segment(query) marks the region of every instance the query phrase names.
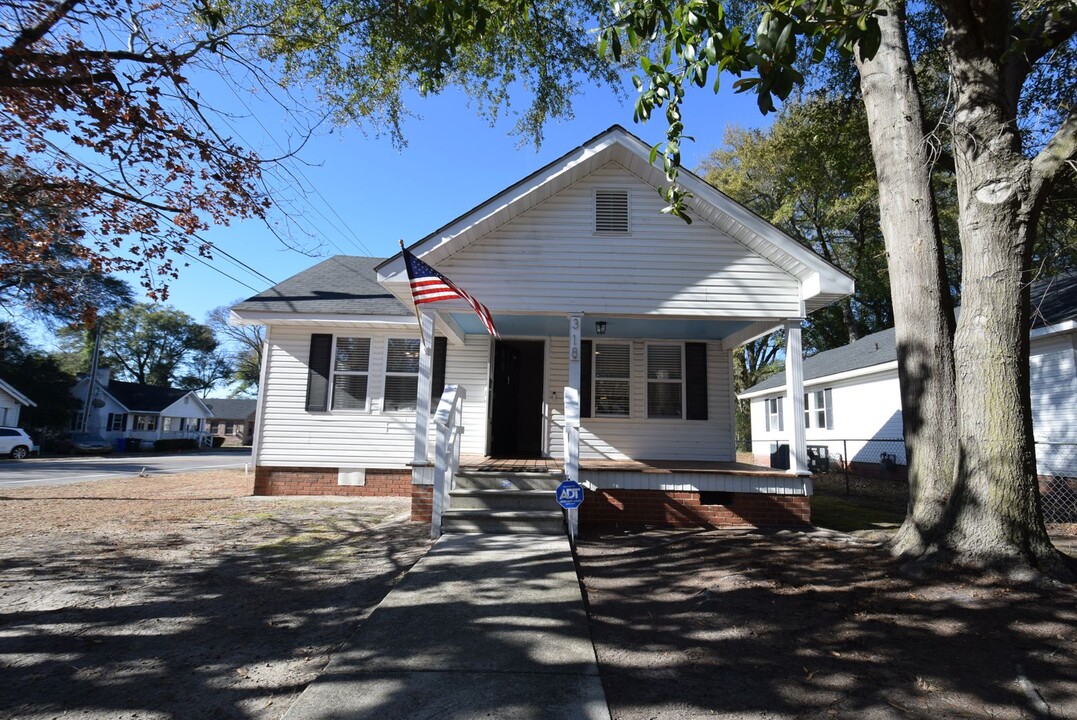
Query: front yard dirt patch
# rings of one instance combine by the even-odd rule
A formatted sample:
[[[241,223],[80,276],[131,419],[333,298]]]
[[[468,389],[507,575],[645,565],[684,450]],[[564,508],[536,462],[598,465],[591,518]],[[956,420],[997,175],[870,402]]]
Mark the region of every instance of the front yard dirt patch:
[[[1016,586],[993,576],[931,577],[915,581],[901,576],[882,547],[833,533],[725,531],[649,532],[585,536],[579,544],[579,559],[602,677],[613,718],[626,720],[700,718],[892,718],[896,719],[1077,717],[1077,599],[1073,588]]]
[[[408,498],[370,498],[346,501],[250,498],[252,479],[239,472],[208,472],[0,491],[0,678],[0,718],[38,719],[67,715],[97,719],[156,718],[280,718],[338,647],[428,548],[429,526],[407,522]]]

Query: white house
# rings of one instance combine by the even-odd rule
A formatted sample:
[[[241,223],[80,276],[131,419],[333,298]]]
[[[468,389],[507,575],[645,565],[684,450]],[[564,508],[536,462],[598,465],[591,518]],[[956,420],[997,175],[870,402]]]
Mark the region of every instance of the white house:
[[[897,465],[905,464],[896,346],[893,328],[860,339],[845,346],[815,355],[803,361],[806,443],[828,447],[831,458],[843,456],[853,463],[879,464],[882,453],[890,454]],[[1061,276],[1035,282],[1030,289],[1034,316],[1030,333],[1030,382],[1034,433],[1039,472],[1043,476],[1077,476],[1077,276]],[[781,443],[787,442],[783,427],[788,421],[788,403],[783,372],[777,374],[743,392],[739,397],[750,400],[753,453],[762,461]]]
[[[36,403],[0,377],[0,426],[16,427],[19,423],[19,416],[22,407],[35,407]]]
[[[851,278],[688,172],[681,179],[691,192],[692,225],[661,213],[664,173],[649,163],[649,146],[616,125],[412,245],[409,250],[489,306],[502,339],[494,341],[463,300],[421,305],[423,343],[401,254],[388,259],[333,257],[233,307],[233,321],[268,326],[254,444],[257,493],[412,494],[414,519],[437,519],[446,506],[476,501],[464,488],[434,493],[435,481],[451,489],[454,477],[439,475],[455,461],[454,437],[462,476],[480,470],[546,472],[576,477],[591,491],[579,512],[583,523],[767,524],[807,522],[810,490],[802,432],[789,472],[735,464],[732,348],[782,326],[796,348],[803,316],[853,291]],[[504,489],[526,486],[519,474],[500,478]],[[800,397],[800,379],[794,372],[789,383]]]
[[[110,369],[102,368],[98,372],[88,416],[83,409],[73,413],[70,429],[95,433],[110,441],[131,437],[147,443],[168,439],[193,439],[201,443],[207,438],[202,425],[213,414],[195,392],[160,386],[114,380],[110,378]],[[89,376],[80,379],[72,388],[72,395],[85,403],[90,383]]]

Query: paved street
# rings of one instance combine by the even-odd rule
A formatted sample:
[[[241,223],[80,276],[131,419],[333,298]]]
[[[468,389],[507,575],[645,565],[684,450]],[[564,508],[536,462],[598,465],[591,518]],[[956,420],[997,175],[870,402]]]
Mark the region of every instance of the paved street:
[[[33,459],[21,461],[0,460],[0,488],[8,488],[66,484],[84,481],[137,475],[144,470],[148,474],[174,473],[201,470],[229,468],[242,468],[250,462],[250,451],[209,451],[182,455],[157,455],[123,454],[111,456],[82,456],[54,459]]]

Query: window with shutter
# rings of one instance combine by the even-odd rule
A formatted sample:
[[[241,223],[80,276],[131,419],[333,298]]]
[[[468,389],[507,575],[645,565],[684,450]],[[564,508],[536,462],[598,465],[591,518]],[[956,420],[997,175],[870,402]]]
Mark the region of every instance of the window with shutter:
[[[595,233],[627,234],[630,230],[629,219],[629,208],[628,191],[624,189],[596,189],[594,196],[595,202]]]
[[[414,410],[416,406],[419,364],[420,341],[416,339],[389,339],[387,348],[383,410],[388,411]]]
[[[365,410],[367,406],[370,348],[371,342],[369,338],[337,337],[335,345],[332,384],[332,410]]]
[[[647,418],[664,419],[679,419],[683,417],[683,349],[681,345],[647,345]]]
[[[595,417],[628,417],[630,413],[630,344],[604,343],[595,342],[593,362],[594,413]]]

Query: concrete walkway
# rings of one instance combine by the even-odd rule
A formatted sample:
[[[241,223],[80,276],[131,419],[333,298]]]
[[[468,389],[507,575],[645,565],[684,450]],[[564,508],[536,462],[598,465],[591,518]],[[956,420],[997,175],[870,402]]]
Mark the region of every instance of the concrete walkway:
[[[610,720],[567,538],[555,535],[446,535],[412,568],[332,661],[324,673],[303,692],[287,713],[284,720],[407,719],[469,720],[474,718]]]

